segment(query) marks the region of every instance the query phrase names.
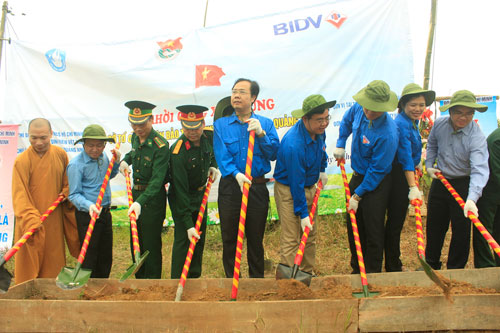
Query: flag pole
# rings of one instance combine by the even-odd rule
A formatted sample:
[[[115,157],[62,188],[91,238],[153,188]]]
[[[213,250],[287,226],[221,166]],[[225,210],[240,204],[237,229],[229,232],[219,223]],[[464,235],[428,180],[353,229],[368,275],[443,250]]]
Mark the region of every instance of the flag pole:
[[[437,17],[436,9],[437,7],[437,0],[431,0],[431,9],[430,26],[428,39],[426,56],[425,60],[424,75],[423,89],[427,90],[429,88],[430,72],[432,53],[435,33],[435,29]]]

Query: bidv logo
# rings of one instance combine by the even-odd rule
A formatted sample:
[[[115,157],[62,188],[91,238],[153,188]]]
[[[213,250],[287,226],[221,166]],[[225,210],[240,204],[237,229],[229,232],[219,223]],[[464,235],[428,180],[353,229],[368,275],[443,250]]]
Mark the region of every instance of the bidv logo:
[[[61,72],[65,70],[66,68],[66,52],[62,50],[56,49],[52,49],[48,51],[47,51],[45,55],[51,67],[56,71]]]
[[[287,22],[277,24],[273,25],[274,35],[284,35],[290,33],[298,32],[313,28],[316,29],[320,28],[323,21],[331,24],[338,29],[340,28],[347,18],[346,16],[335,11],[333,11],[325,17],[321,14],[316,17],[310,17],[297,19]]]

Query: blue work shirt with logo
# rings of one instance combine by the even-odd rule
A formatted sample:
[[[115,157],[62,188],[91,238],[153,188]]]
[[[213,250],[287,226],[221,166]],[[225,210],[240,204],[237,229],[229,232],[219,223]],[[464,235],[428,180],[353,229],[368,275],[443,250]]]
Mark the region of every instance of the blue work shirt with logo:
[[[418,120],[412,120],[403,111],[397,115],[395,120],[399,133],[399,141],[396,159],[401,164],[404,171],[415,171],[415,166],[419,165],[421,160],[422,144],[421,137],[418,128]]]
[[[102,153],[97,160],[92,159],[84,150],[69,162],[67,167],[67,171],[69,186],[69,194],[68,198],[75,206],[80,211],[88,212],[90,204],[95,204],[109,165],[109,159],[105,153]],[[111,192],[110,183],[108,182],[101,204],[102,207],[109,207],[111,203]],[[118,172],[119,167],[119,163],[115,163],[110,175],[110,179],[114,178]]]
[[[231,116],[219,118],[214,124],[214,137],[213,144],[215,156],[220,171],[223,177],[231,176],[235,177],[237,173],[245,174],[249,138],[248,123],[241,123],[234,112]],[[254,178],[263,176],[271,170],[270,161],[275,161],[279,145],[279,138],[273,123],[270,119],[252,113],[251,118],[255,118],[259,120],[262,128],[266,133],[262,138],[255,136],[251,175]]]
[[[293,200],[294,206],[294,213],[302,218],[308,217],[309,213],[304,188],[314,185],[318,181],[320,172],[325,172],[328,157],[326,153],[325,134],[316,135],[315,140],[312,139],[303,122],[300,120],[283,136],[278,154],[274,175],[275,180],[280,183],[289,186]]]
[[[360,197],[367,192],[374,191],[387,174],[391,172],[398,144],[398,134],[397,127],[393,119],[385,112],[378,118],[371,121],[366,118],[362,106],[356,103],[345,113],[340,124],[339,137],[335,147],[344,148],[348,137],[352,133],[353,136],[351,146],[351,166],[354,171],[364,176],[362,183],[358,186],[354,192]]]

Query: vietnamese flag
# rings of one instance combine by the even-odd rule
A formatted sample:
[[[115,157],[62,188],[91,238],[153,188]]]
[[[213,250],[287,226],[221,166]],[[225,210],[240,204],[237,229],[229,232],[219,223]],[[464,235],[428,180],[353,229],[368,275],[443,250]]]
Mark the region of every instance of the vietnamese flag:
[[[202,86],[220,86],[221,84],[219,80],[225,74],[221,68],[215,65],[196,65],[195,82],[195,88]]]

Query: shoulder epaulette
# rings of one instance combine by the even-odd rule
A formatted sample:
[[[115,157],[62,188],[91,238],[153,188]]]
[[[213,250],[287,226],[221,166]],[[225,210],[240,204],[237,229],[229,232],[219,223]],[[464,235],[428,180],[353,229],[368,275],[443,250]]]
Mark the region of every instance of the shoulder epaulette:
[[[159,148],[163,148],[166,144],[160,137],[156,137],[153,139],[155,143]]]
[[[183,140],[181,139],[180,138],[177,142],[173,151],[172,154],[178,154],[180,150],[180,149],[182,146]]]

